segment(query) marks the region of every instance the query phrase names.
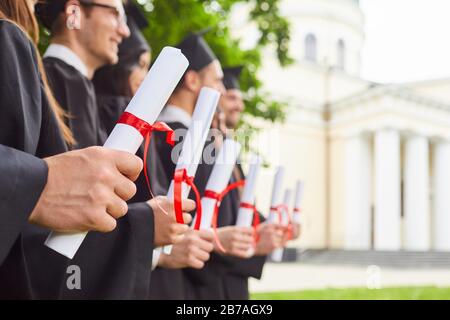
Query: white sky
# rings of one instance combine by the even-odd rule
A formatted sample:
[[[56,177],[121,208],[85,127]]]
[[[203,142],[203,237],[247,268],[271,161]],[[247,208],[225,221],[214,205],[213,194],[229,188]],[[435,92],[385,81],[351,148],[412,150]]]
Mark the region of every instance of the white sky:
[[[360,0],[366,19],[366,40],[363,55],[363,77],[373,81],[382,82],[400,82],[422,80],[434,78],[450,77],[450,0]]]

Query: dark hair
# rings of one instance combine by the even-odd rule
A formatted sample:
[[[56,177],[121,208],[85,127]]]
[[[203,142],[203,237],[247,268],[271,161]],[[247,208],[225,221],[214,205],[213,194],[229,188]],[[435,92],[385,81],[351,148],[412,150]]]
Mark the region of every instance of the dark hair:
[[[143,51],[138,51],[127,57],[126,61],[121,60],[115,65],[108,65],[102,67],[95,72],[93,79],[94,86],[97,94],[110,95],[115,95],[132,97],[132,92],[129,83],[129,79],[130,75],[135,68],[138,67],[140,57]]]

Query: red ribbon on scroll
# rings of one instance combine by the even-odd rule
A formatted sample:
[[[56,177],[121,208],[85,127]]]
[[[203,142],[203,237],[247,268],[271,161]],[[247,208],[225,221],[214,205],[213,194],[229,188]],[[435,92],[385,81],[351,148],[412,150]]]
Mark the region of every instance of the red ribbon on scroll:
[[[143,136],[145,140],[144,155],[143,163],[144,167],[143,169],[149,191],[151,196],[154,197],[151,188],[149,176],[147,170],[147,157],[149,145],[152,133],[155,131],[166,132],[166,142],[172,146],[174,145],[174,132],[166,123],[162,122],[156,122],[152,125],[145,121],[128,112],[124,112],[120,118],[117,123],[122,124],[128,125],[134,128]]]
[[[240,180],[236,182],[228,185],[222,192],[218,193],[214,191],[210,190],[205,190],[204,197],[210,198],[216,200],[216,204],[215,204],[212,222],[212,226],[215,239],[218,246],[221,251],[226,252],[225,248],[224,248],[219,239],[217,233],[217,220],[220,206],[223,198],[232,190],[245,185],[245,180]],[[201,217],[197,216],[196,222],[199,223]]]
[[[250,209],[252,209],[254,214],[253,223],[254,236],[255,244],[259,241],[259,237],[256,229],[257,227],[260,223],[260,219],[259,214],[255,205],[243,202],[240,205],[240,207]]]
[[[290,239],[292,238],[292,223],[289,212],[289,207],[287,206],[288,205],[282,204],[275,207],[271,207],[270,209],[271,211],[275,211],[278,215],[279,222],[281,225],[282,221],[282,218],[283,210],[285,210],[288,218],[287,233],[287,238]]]
[[[183,182],[190,186],[194,192],[196,197],[197,211],[197,218],[194,229],[199,231],[202,214],[201,198],[198,190],[194,183],[194,177],[188,176],[186,169],[177,169],[174,174],[174,206],[176,218],[176,221],[181,224],[185,224],[184,223],[182,208],[182,184]]]

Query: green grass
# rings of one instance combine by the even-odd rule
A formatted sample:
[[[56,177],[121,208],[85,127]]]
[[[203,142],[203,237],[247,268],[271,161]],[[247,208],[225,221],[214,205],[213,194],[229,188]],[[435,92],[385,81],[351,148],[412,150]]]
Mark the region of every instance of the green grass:
[[[255,300],[387,300],[446,300],[450,299],[450,288],[426,287],[400,287],[398,288],[372,289],[359,288],[339,289],[307,290],[292,292],[255,293],[251,295],[251,298]]]

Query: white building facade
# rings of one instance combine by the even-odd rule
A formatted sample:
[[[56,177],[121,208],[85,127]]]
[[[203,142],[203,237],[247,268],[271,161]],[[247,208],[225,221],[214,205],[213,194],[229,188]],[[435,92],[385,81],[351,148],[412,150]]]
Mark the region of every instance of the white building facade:
[[[389,85],[375,84],[360,78],[361,54],[364,43],[364,17],[357,0],[283,0],[282,11],[292,24],[291,54],[297,61],[287,68],[281,68],[272,53],[266,53],[264,67],[260,75],[267,89],[273,96],[289,102],[290,108],[287,123],[275,126],[265,123],[255,123],[265,129],[255,143],[273,166],[262,171],[258,202],[261,211],[269,207],[270,187],[275,165],[286,166],[285,188],[293,188],[297,179],[305,180],[303,216],[303,233],[301,239],[292,245],[304,248],[342,248],[352,250],[369,250],[450,251],[450,79],[427,81],[402,85]],[[236,26],[236,35],[251,34],[247,29]],[[256,144],[270,140],[261,147]]]

